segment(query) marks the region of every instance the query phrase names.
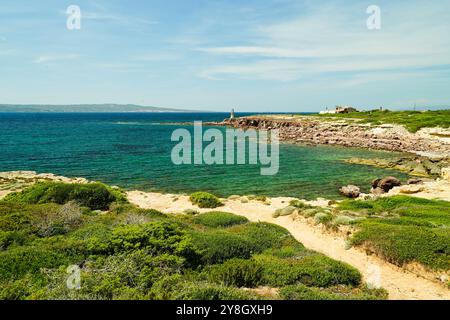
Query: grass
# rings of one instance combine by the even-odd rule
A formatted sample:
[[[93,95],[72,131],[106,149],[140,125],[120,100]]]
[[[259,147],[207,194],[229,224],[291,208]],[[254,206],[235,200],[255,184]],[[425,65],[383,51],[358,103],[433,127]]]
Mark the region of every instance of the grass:
[[[374,110],[376,111],[357,112],[345,114],[331,114],[319,115],[320,117],[334,119],[355,119],[365,123],[370,123],[375,125],[384,124],[397,124],[405,126],[410,132],[416,132],[422,128],[429,127],[435,127],[450,128],[450,110],[426,111],[390,111],[386,110],[384,111]]]
[[[266,286],[280,288],[291,286],[286,294],[271,296],[271,298],[304,298],[303,291],[321,292],[339,286],[343,292],[351,292],[361,299],[372,298],[371,292],[363,291],[360,272],[347,265],[306,249],[292,237],[288,231],[278,226],[266,223],[251,223],[244,218],[227,213],[215,212],[198,215],[175,216],[163,214],[154,210],[143,210],[117,200],[109,204],[109,210],[101,213],[69,203],[59,204],[59,198],[47,197],[47,188],[33,188],[0,203],[0,299],[81,299],[85,300],[102,299],[106,300],[125,299],[258,299],[267,298],[248,288]],[[69,290],[66,285],[68,275],[66,271],[67,267],[74,264],[81,267],[82,286],[80,290]],[[73,188],[57,186],[64,191]]]
[[[450,203],[445,201],[429,200],[404,196],[397,196],[368,201],[345,200],[339,204],[339,210],[352,211],[366,214],[368,218],[354,222],[358,229],[351,240],[352,244],[366,247],[369,250],[373,251],[387,260],[398,265],[402,265],[406,263],[417,262],[431,269],[438,270],[450,270]]]

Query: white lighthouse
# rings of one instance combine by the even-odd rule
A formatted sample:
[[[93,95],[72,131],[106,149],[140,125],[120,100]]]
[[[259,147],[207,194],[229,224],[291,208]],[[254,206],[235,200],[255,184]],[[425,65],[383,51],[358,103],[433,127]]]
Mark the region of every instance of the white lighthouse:
[[[230,118],[231,120],[235,119],[235,111],[233,108],[231,111]]]

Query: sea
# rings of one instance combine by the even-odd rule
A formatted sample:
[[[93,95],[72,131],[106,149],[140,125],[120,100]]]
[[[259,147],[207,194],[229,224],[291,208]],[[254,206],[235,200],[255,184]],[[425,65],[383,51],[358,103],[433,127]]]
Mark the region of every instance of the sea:
[[[81,177],[121,187],[127,190],[135,190],[189,194],[196,191],[208,191],[222,197],[237,195],[289,196],[305,199],[327,198],[340,199],[339,188],[344,185],[353,184],[361,187],[363,191],[369,191],[372,179],[393,175],[405,181],[409,176],[400,172],[361,165],[347,164],[345,160],[353,157],[364,158],[393,158],[401,155],[396,153],[334,146],[319,146],[284,144],[280,145],[279,172],[274,176],[261,176],[260,165],[174,165],[171,158],[172,148],[178,143],[170,141],[173,131],[178,128],[185,128],[192,132],[192,121],[212,122],[229,118],[229,113],[0,113],[0,172],[23,170],[50,173],[71,177]],[[247,114],[235,114],[242,117]]]

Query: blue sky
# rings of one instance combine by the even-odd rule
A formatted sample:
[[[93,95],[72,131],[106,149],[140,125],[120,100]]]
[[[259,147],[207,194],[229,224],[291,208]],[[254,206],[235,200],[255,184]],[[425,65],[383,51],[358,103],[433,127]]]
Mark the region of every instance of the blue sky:
[[[316,111],[339,104],[351,105],[361,108],[379,107],[406,108],[414,106],[450,105],[450,23],[448,16],[450,1],[371,1],[235,0],[136,0],[132,1],[104,0],[85,1],[29,0],[1,0],[0,5],[0,103],[39,104],[124,103],[220,111],[235,108],[239,111],[291,112]],[[82,14],[81,29],[69,31],[66,27],[68,5],[79,5]],[[374,4],[381,8],[381,30],[367,30],[367,7]]]

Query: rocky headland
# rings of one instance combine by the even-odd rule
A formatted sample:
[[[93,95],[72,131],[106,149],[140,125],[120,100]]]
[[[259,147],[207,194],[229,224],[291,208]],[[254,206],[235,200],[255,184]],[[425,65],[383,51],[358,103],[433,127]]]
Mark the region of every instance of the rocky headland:
[[[450,158],[450,129],[424,128],[415,133],[410,132],[402,126],[389,124],[373,125],[350,120],[340,120],[328,121],[322,118],[310,116],[261,115],[263,116],[252,116],[225,120],[215,125],[246,129],[250,128],[270,130],[278,128],[281,141],[329,145],[336,145],[348,147],[357,147],[381,150],[412,153],[429,158],[440,159]]]

